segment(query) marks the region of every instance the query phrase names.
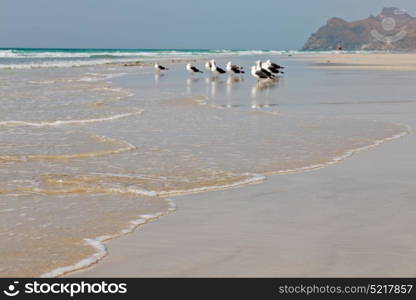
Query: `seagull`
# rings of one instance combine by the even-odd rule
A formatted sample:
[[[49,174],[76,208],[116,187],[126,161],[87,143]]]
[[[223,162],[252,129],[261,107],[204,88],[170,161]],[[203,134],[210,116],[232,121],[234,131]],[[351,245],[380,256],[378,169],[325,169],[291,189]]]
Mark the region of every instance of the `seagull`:
[[[227,71],[234,74],[242,74],[246,73],[241,69],[243,69],[242,67],[235,65],[231,65],[233,64],[229,61],[226,66]]]
[[[169,69],[165,67],[158,64],[158,63],[157,61],[154,65],[154,68],[158,71],[168,70]]]
[[[270,60],[265,63],[261,63],[261,66],[268,71],[274,74],[280,74],[278,73],[284,74],[283,70],[282,72],[282,67],[279,68],[281,69],[274,67],[273,68],[272,62],[271,64]]]
[[[221,68],[217,66],[215,60],[211,60],[211,70],[213,73],[218,75],[219,74],[223,74],[227,72]]]
[[[267,78],[274,78],[272,79],[276,78],[272,73],[264,68],[262,67],[263,63],[259,60],[257,61],[256,62],[256,67],[257,71],[260,71],[264,73],[269,77]]]
[[[284,69],[284,67],[272,62],[271,61],[270,59],[266,61],[266,66],[272,67],[272,68],[280,70],[280,69]]]
[[[269,73],[270,74],[269,76],[266,72],[262,72],[264,71],[258,69],[257,66],[252,66],[251,69],[251,74],[256,78],[259,80],[262,79],[268,79],[273,78],[270,76],[274,76]]]
[[[188,72],[193,73],[203,73],[203,72],[194,66],[192,66],[189,62],[186,66],[186,70],[187,68]]]
[[[205,64],[205,68],[210,71],[211,71],[211,67],[212,67],[211,61],[207,61]]]

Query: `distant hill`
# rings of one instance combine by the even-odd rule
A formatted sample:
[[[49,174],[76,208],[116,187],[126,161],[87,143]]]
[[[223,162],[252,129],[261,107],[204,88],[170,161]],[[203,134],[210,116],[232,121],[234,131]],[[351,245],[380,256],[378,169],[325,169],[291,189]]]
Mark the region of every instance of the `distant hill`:
[[[380,14],[376,16],[371,16],[366,19],[350,22],[344,20],[340,18],[333,18],[328,21],[326,25],[322,26],[316,33],[312,34],[304,46],[302,50],[335,50],[340,44],[344,50],[385,50],[416,51],[416,19],[408,14],[404,11],[394,7],[389,8],[384,8]]]

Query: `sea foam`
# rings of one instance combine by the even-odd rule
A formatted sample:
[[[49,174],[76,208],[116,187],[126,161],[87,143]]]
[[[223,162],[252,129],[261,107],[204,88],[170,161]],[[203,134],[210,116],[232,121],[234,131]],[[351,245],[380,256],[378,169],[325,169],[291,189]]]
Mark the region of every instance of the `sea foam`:
[[[0,126],[21,126],[44,127],[54,127],[64,125],[77,125],[84,124],[101,122],[117,120],[135,115],[139,115],[143,113],[144,110],[137,110],[139,111],[129,113],[119,114],[107,117],[97,118],[93,119],[73,120],[60,120],[47,122],[47,121],[38,122],[20,121],[13,120],[9,121],[0,121]]]

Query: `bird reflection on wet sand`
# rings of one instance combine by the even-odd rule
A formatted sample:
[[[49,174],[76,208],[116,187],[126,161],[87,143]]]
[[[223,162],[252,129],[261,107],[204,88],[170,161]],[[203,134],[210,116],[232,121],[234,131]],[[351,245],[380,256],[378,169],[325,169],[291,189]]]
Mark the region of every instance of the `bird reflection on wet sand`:
[[[167,76],[166,75],[160,72],[156,72],[155,75],[154,80],[155,78],[155,85],[156,87],[159,86],[160,81],[163,77]]]
[[[192,89],[193,85],[199,82],[200,80],[200,78],[196,78],[192,77],[194,78],[188,78],[186,81],[187,93],[190,94],[192,93]]]
[[[251,90],[251,95],[252,99],[251,104],[251,108],[255,109],[260,108],[267,108],[275,106],[277,106],[278,105],[274,103],[270,103],[270,91],[278,87],[279,85],[279,80],[275,80],[269,79],[267,80],[257,81],[253,86]],[[263,99],[264,103],[258,103],[258,99]]]

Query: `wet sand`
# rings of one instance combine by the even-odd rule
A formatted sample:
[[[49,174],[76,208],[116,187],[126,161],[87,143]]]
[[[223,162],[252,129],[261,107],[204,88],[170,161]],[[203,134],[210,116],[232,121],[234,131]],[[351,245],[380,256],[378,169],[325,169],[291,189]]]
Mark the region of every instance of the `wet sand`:
[[[245,187],[238,189],[200,194],[176,198],[178,209],[176,213],[148,225],[141,230],[111,242],[108,246],[109,255],[93,269],[73,275],[84,277],[108,276],[112,277],[181,276],[237,277],[252,276],[372,276],[416,276],[415,234],[416,204],[414,197],[416,190],[413,179],[416,175],[416,164],[414,158],[416,147],[414,136],[409,136],[375,149],[361,153],[335,166],[306,173],[271,177],[264,184]]]
[[[410,135],[361,152],[335,165],[309,172],[268,177],[264,183],[233,189],[172,198],[178,206],[175,213],[151,223],[131,234],[113,241],[107,245],[109,255],[93,268],[70,275],[84,277],[239,277],[292,276],[381,277],[416,276],[415,228],[416,222],[416,187],[413,182],[416,175],[416,164],[414,157],[416,146],[414,135]],[[394,122],[416,127],[416,109],[412,93],[407,90],[400,94],[398,89],[396,98],[390,102],[370,102],[328,103],[324,110],[329,114],[346,115],[359,115],[364,118]],[[355,70],[368,67],[356,66],[353,60],[341,55],[338,62],[353,65]],[[336,61],[335,54],[326,59]],[[378,64],[372,70],[384,67]],[[408,71],[403,65],[401,71]]]
[[[0,123],[0,175],[1,251],[0,277],[34,276],[55,277],[93,265],[108,254],[103,244],[176,210],[175,204],[165,197],[218,190],[262,182],[268,175],[298,172],[320,168],[346,158],[358,151],[405,134],[407,128],[394,120],[374,119],[357,115],[365,107],[391,105],[395,100],[391,84],[408,96],[415,78],[410,72],[395,83],[388,77],[371,80],[364,85],[359,85],[372,74],[368,72],[354,73],[340,72],[327,76],[326,72],[310,68],[308,64],[278,55],[275,59],[286,66],[290,75],[278,80],[259,83],[252,77],[189,75],[182,64],[170,64],[169,72],[155,73],[154,67],[132,68],[106,65],[61,69],[2,70],[0,93],[5,98]],[[355,89],[357,107],[350,116],[329,113],[328,109],[351,104],[350,89]],[[233,61],[248,68],[255,61],[268,56],[234,56]],[[400,99],[402,103],[412,104],[412,99]],[[223,58],[217,61],[222,67],[227,61]],[[374,91],[378,91],[376,98],[368,98]]]

